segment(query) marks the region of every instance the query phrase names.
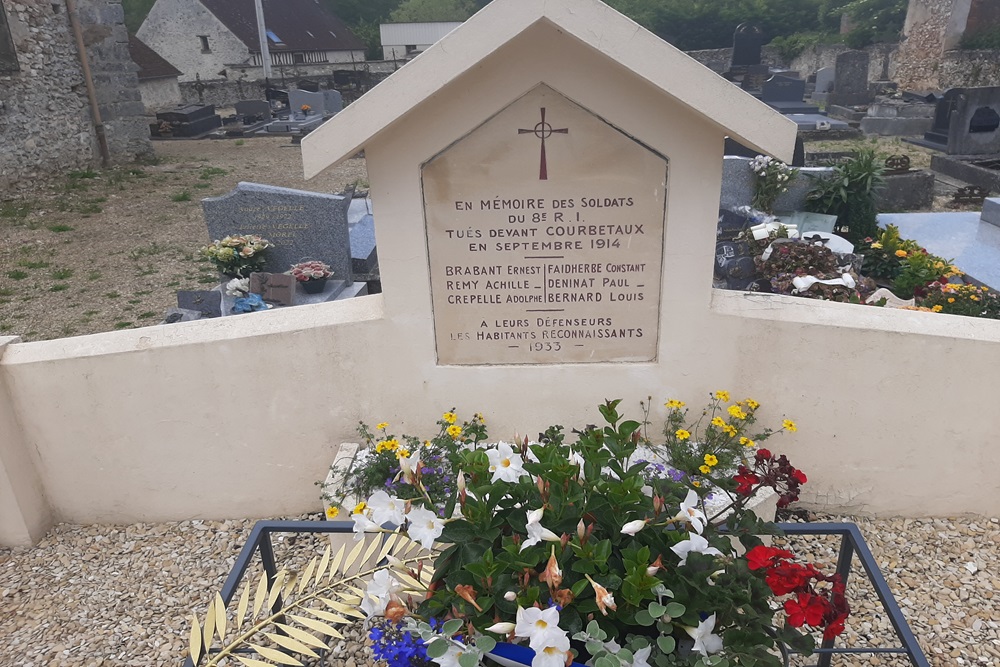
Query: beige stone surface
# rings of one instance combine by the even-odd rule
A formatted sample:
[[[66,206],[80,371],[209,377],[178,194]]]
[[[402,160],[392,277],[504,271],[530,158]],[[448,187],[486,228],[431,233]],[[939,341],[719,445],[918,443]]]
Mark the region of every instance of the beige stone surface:
[[[422,179],[438,362],[443,364],[560,363],[654,360],[656,353],[667,162],[663,158],[545,85],[537,87],[422,166]]]

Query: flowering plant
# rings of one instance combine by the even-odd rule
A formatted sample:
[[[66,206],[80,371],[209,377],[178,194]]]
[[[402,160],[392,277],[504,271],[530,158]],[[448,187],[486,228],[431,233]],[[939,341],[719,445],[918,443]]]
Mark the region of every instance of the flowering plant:
[[[780,665],[775,640],[808,654],[815,639],[798,628],[809,627],[830,638],[840,633],[849,611],[842,582],[809,564],[798,563],[791,551],[764,546],[759,536],[777,533],[776,525],[761,520],[747,507],[750,498],[770,488],[782,507],[795,500],[807,477],[786,459],[758,446],[776,431],[754,428],[759,404],[751,399],[730,403],[729,393],[720,390],[691,421],[682,401],[670,400],[662,439],[647,436],[649,406],[643,403],[644,421],[624,420],[614,400],[599,406],[605,425],[574,430],[571,443],[561,426],[550,427],[533,444],[527,438],[458,450],[458,476],[442,508],[426,489],[418,449],[400,458],[399,479],[406,481],[408,494],[376,491],[351,514],[358,539],[365,531],[403,532],[428,550],[441,545],[422,599],[399,592],[423,581],[419,569],[391,565],[375,574],[360,603],[369,615],[385,615],[372,649],[387,657],[402,640],[442,667],[472,667],[501,640],[525,642],[533,652],[532,667],[562,667],[574,659],[596,667]],[[775,628],[776,597],[783,601],[784,623]],[[795,423],[786,419],[780,431],[796,431]]]
[[[212,262],[221,273],[231,278],[247,278],[252,273],[262,270],[266,260],[265,255],[267,250],[274,246],[271,242],[258,235],[239,235],[226,237],[200,249],[200,253],[203,257]]]
[[[303,104],[302,106],[301,104],[300,110],[302,113],[307,114],[311,111],[311,106],[307,104]]]
[[[984,286],[978,286],[971,284],[961,284],[943,283],[937,282],[927,288],[925,296],[918,301],[919,306],[927,308],[934,312],[996,319],[1000,319],[1000,295]]]
[[[798,176],[798,170],[791,167],[781,161],[765,155],[758,155],[748,163],[755,176],[754,193],[751,203],[752,207],[770,214],[774,212],[773,207],[777,197],[788,191],[789,184]]]
[[[309,260],[292,265],[289,271],[284,272],[288,275],[292,275],[298,282],[305,282],[326,279],[333,275],[329,265],[317,260]]]

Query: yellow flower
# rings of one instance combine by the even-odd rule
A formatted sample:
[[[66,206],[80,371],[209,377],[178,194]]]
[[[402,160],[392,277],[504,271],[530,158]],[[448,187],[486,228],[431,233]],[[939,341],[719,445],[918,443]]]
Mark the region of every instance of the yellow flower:
[[[708,465],[703,465],[699,467],[699,469],[703,474],[707,474],[710,473],[711,469]]]
[[[353,510],[353,514],[360,514],[364,512],[367,508],[367,504],[363,501],[357,504]]]
[[[386,441],[385,440],[386,448],[390,450],[395,451],[398,447],[399,442],[395,437]]]
[[[955,298],[953,297],[949,297],[947,301],[949,303],[953,303],[955,302]]]
[[[431,441],[429,440],[427,440],[423,443],[425,448],[430,448],[432,445]]]
[[[709,466],[714,466],[718,464],[718,460],[716,456],[712,454],[706,454],[704,457],[704,463]]]
[[[686,405],[683,401],[679,401],[674,399],[670,399],[665,403],[665,407],[672,409],[678,409],[682,408]]]
[[[903,258],[907,257],[908,252],[904,251],[906,250],[900,249],[895,251],[895,253],[894,253],[896,257]]]
[[[945,264],[940,261],[938,261],[933,264],[933,268],[940,270],[944,268]]]
[[[730,395],[728,391],[721,390],[715,392],[714,397],[719,400],[725,402],[730,402]]]
[[[783,428],[791,432],[797,432],[797,425],[792,421],[787,419],[783,421]]]
[[[955,274],[956,275],[964,275],[964,274],[957,266],[951,265],[949,268],[951,273]]]
[[[970,295],[970,297],[969,298],[974,301],[978,301],[979,299],[979,297],[975,295]]]
[[[724,420],[721,417],[717,416],[711,420],[711,424],[717,427],[722,428],[726,425]]]
[[[943,306],[939,304],[932,307],[932,311],[936,312],[940,312],[943,310]]]
[[[461,435],[462,429],[459,425],[451,425],[446,429],[446,433],[454,439],[457,439]]]
[[[381,430],[387,429],[390,425],[386,422],[381,422],[376,425],[376,429]]]
[[[727,410],[730,415],[734,418],[739,419],[746,419],[747,416],[745,412],[741,409],[739,405],[731,405]]]
[[[452,412],[447,412],[442,415],[442,419],[449,424],[454,424],[458,417]]]
[[[692,485],[696,487],[700,487],[701,485],[702,484],[698,481],[692,481]]]
[[[741,445],[748,447],[754,447],[756,443],[752,440],[744,436],[745,437],[741,437],[739,441]]]
[[[874,242],[871,244],[871,248],[876,249],[880,249],[884,246],[879,242]]]
[[[760,405],[758,402],[752,399],[749,398],[745,401],[747,405],[751,410],[756,410]]]
[[[683,441],[689,439],[691,435],[689,431],[682,429],[678,429],[675,433],[676,438]]]
[[[409,457],[410,453],[408,449],[401,448],[396,451],[396,455],[398,459],[399,458]]]
[[[474,418],[476,420],[484,424],[485,420],[484,416],[480,413],[475,413]]]
[[[727,425],[723,427],[723,431],[728,435],[732,437],[736,435],[737,431],[736,427],[731,425]]]
[[[339,508],[333,506],[326,508],[326,519],[332,520],[339,516],[340,512]]]

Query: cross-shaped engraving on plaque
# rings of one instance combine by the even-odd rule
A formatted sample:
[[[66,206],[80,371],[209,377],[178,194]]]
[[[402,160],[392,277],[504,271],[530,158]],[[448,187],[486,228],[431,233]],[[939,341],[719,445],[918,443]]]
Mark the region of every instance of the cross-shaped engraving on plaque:
[[[547,168],[545,144],[545,139],[555,133],[568,134],[568,128],[555,129],[545,120],[546,112],[546,108],[540,107],[541,121],[535,125],[533,129],[518,129],[518,134],[533,134],[541,140],[539,176],[539,180],[547,180]]]

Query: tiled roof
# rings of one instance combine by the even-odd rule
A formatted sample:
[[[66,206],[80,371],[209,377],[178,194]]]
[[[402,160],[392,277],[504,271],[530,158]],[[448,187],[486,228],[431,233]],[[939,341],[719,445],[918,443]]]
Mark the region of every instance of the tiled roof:
[[[181,72],[149,47],[133,35],[129,35],[128,47],[131,58],[139,66],[138,77],[140,81],[153,79],[180,76]]]
[[[316,51],[365,50],[365,44],[353,34],[344,22],[326,9],[316,0],[263,0],[265,26],[269,34],[269,48],[292,51]],[[210,11],[253,52],[260,52],[254,0],[201,0],[202,4]]]

